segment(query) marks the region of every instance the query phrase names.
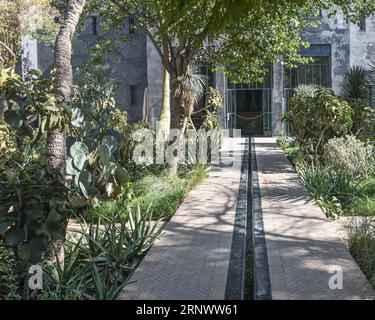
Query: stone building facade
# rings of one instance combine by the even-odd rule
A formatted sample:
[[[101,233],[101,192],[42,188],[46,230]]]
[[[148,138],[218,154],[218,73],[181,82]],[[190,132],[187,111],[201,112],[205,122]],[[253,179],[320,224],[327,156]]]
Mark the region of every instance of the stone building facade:
[[[368,68],[372,58],[375,58],[375,15],[365,19],[358,24],[348,23],[343,16],[328,17],[327,12],[323,10],[321,16],[314,18],[320,21],[319,27],[304,30],[301,36],[311,44],[310,48],[301,50],[302,55],[314,58],[314,62],[300,66],[293,70],[285,70],[282,63],[271,65],[268,77],[263,84],[255,85],[238,84],[234,85],[220,72],[209,74],[213,77],[212,82],[222,93],[225,101],[225,107],[220,112],[220,123],[223,128],[237,128],[242,129],[243,134],[248,134],[262,136],[281,135],[287,133],[285,127],[281,121],[283,113],[288,109],[288,102],[293,93],[294,88],[300,84],[317,84],[330,87],[339,95],[346,70],[350,67],[358,65]],[[122,59],[118,60],[113,56],[109,56],[106,61],[114,69],[119,85],[116,98],[118,106],[128,112],[130,122],[139,121],[144,118],[145,89],[147,88],[147,113],[154,124],[160,111],[162,88],[162,65],[159,57],[151,42],[142,34],[132,28],[130,20],[124,24],[124,29],[120,32],[127,35],[129,40],[121,46]],[[76,66],[86,62],[89,56],[89,48],[95,45],[97,35],[101,32],[98,17],[93,17],[87,21],[74,46],[73,63]],[[38,67],[45,71],[49,69],[53,60],[53,54],[51,48],[38,44],[37,61]],[[114,39],[119,34],[113,34]]]

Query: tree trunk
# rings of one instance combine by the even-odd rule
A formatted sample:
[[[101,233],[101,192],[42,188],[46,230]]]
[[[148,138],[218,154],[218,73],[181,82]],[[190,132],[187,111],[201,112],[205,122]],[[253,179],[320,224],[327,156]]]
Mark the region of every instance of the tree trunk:
[[[161,134],[166,137],[170,136],[169,135],[171,120],[170,96],[170,75],[166,68],[164,68],[163,77],[163,82],[162,103],[161,110],[159,120],[159,134]]]
[[[183,76],[178,76],[173,78],[173,83],[172,87],[173,97],[173,106],[171,109],[171,129],[181,129],[182,122],[183,108],[184,105],[183,100],[183,91],[182,82]],[[174,177],[177,175],[178,163],[179,160],[177,156],[177,151],[174,152],[175,157],[172,158],[172,162],[170,163],[169,176]],[[172,143],[176,143],[177,137],[175,137]],[[179,138],[182,139],[182,131]]]
[[[56,87],[63,95],[65,100],[69,101],[71,97],[71,93],[73,81],[73,75],[71,62],[72,48],[72,40],[81,14],[85,4],[85,0],[69,0],[61,27],[56,39],[55,48]],[[55,130],[47,133],[47,143],[46,147],[48,155],[48,164],[59,171],[62,175],[62,179],[65,179],[66,167],[66,138],[65,133],[60,130]],[[45,253],[45,258],[51,261],[60,263],[63,267],[64,259],[64,242],[61,240],[51,243]]]
[[[173,84],[172,88],[173,94],[173,107],[171,111],[171,128],[176,129],[180,129],[181,127],[181,121],[182,113],[184,105],[183,100],[183,96],[182,77],[178,76],[173,79]]]

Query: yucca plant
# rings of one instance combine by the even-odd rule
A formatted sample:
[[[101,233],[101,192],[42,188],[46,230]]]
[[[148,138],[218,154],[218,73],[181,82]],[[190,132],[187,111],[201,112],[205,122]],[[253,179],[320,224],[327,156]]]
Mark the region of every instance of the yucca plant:
[[[119,297],[123,289],[127,285],[127,281],[122,281],[117,277],[114,281],[110,281],[101,275],[96,265],[94,263],[91,268],[92,275],[93,279],[94,289],[94,295],[85,294],[85,299],[96,300],[117,300]]]
[[[87,278],[90,271],[89,267],[90,260],[83,256],[81,250],[81,244],[84,238],[71,235],[65,245],[65,259],[63,268],[60,264],[54,264],[48,261],[44,263],[43,272],[44,270],[45,291],[37,299],[70,300],[83,299],[83,293],[88,289]]]
[[[342,91],[343,96],[348,103],[350,104],[354,111],[352,132],[357,132],[360,128],[362,124],[364,117],[364,112],[365,108],[369,106],[369,87],[370,83],[368,79],[368,71],[362,67],[358,66],[353,66],[348,69],[343,80]]]
[[[183,97],[185,109],[185,116],[190,117],[194,110],[195,106],[203,96],[207,85],[207,80],[208,82],[207,76],[201,74],[198,65],[192,64],[188,66],[188,70],[184,78],[182,86],[183,86]]]

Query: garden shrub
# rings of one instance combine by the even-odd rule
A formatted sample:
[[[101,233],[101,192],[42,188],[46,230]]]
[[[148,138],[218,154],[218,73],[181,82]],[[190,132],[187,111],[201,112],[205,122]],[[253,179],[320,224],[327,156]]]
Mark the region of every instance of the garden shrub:
[[[114,94],[116,83],[112,70],[109,66],[97,66],[89,64],[82,68],[78,85],[74,87],[74,96],[72,100],[72,107],[71,135],[68,140],[68,146],[67,173],[73,177],[72,184],[81,196],[76,196],[70,199],[72,204],[79,208],[96,205],[101,201],[109,199],[118,199],[128,189],[129,177],[128,171],[121,165],[123,132],[124,130],[121,126],[127,127],[127,117],[126,113],[116,109]]]
[[[324,147],[324,160],[336,169],[346,174],[353,179],[358,178],[368,172],[373,161],[372,156],[373,146],[367,145],[359,140],[355,136],[347,135],[346,136],[332,139],[328,141]]]
[[[11,253],[8,248],[5,247],[4,242],[0,240],[0,300],[10,300],[21,299],[18,292],[19,288],[18,285],[18,281],[16,271],[16,266],[14,257]]]
[[[294,138],[287,137],[277,138],[277,143],[278,147],[280,147],[289,160],[294,166],[298,166],[303,164],[304,162],[303,155],[303,151]]]
[[[347,209],[348,214],[355,216],[371,216],[375,215],[375,197],[362,196],[357,198],[356,198],[353,202]]]
[[[316,160],[322,152],[323,145],[330,139],[336,136],[347,134],[352,125],[352,121],[353,111],[349,104],[341,98],[335,95],[332,89],[314,86],[301,86],[296,89],[294,96],[291,99],[288,112],[284,115],[284,119],[292,126],[292,130],[298,144],[302,147],[307,155],[311,155]]]
[[[360,268],[373,287],[375,288],[375,222],[373,218],[367,218],[361,220],[356,223],[350,228],[348,241],[350,252],[354,258]]]
[[[363,113],[363,120],[362,125],[358,131],[358,136],[361,140],[366,141],[374,142],[375,140],[375,109],[373,108],[365,108],[365,110]]]
[[[343,214],[345,208],[351,204],[358,194],[358,190],[356,186],[349,177],[341,172],[338,172],[330,166],[325,166],[320,164],[314,165],[306,164],[298,168],[298,171],[304,183],[310,192],[312,196],[328,217],[336,218]]]
[[[41,74],[39,70],[30,70],[24,80],[10,69],[1,71],[0,91],[4,96],[4,118],[5,124],[2,125],[2,133],[18,142],[13,143],[6,153],[0,153],[0,237],[4,239],[5,243],[16,252],[17,264],[39,263],[49,242],[64,239],[68,209],[66,201],[69,190],[65,187],[61,174],[48,165],[48,156],[41,151],[45,148],[45,133],[50,130],[66,130],[68,123],[68,116],[66,107],[60,93],[55,89],[51,80],[41,79]],[[40,118],[40,126],[36,120]]]
[[[364,68],[360,66],[351,66],[346,72],[343,80],[342,91],[343,96],[353,109],[354,111],[352,132],[356,134],[362,126],[366,115],[364,111],[369,105],[370,100],[369,97],[369,86],[372,84],[368,78],[368,71]]]
[[[67,300],[76,299],[103,300],[117,300],[123,289],[128,283],[129,278],[138,264],[157,238],[158,230],[156,229],[159,221],[155,220],[151,210],[142,211],[138,205],[133,210],[129,207],[122,209],[127,213],[118,211],[110,218],[99,216],[97,222],[88,224],[81,218],[81,231],[70,233],[65,244],[65,258],[64,269],[58,264],[54,264],[47,261],[43,265],[44,273],[45,291],[36,298],[47,300]],[[118,214],[129,217],[126,219],[118,219]]]

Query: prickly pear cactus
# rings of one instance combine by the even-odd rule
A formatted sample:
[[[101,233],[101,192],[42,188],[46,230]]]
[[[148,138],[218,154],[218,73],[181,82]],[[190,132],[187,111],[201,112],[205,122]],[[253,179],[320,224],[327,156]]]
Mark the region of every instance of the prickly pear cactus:
[[[72,176],[72,181],[82,198],[80,202],[76,196],[72,202],[77,206],[82,206],[96,203],[98,201],[110,198],[118,198],[123,192],[129,181],[129,174],[125,169],[118,165],[114,155],[116,153],[118,146],[117,140],[112,136],[105,136],[100,144],[94,144],[95,141],[89,140],[83,142],[79,141],[72,144],[69,150],[69,157],[67,161],[67,174]]]

